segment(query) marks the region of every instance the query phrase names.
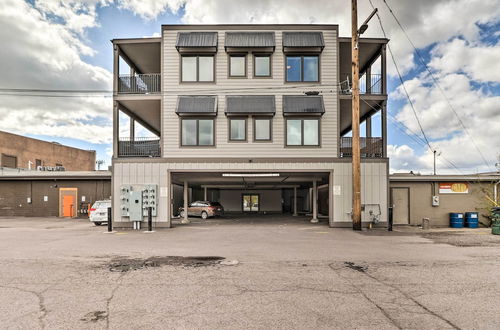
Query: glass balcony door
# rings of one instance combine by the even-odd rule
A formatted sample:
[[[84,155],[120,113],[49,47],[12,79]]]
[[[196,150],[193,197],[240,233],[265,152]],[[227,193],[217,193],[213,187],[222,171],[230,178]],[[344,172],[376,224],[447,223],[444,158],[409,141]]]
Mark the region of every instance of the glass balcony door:
[[[242,199],[242,206],[243,212],[258,212],[259,210],[259,195],[257,194],[243,194]]]

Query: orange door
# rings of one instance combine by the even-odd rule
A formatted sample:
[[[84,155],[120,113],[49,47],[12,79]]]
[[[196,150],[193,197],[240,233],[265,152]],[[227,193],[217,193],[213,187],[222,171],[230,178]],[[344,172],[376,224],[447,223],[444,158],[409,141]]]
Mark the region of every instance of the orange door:
[[[63,216],[66,217],[72,217],[74,216],[75,202],[75,196],[71,195],[64,195],[63,198]]]

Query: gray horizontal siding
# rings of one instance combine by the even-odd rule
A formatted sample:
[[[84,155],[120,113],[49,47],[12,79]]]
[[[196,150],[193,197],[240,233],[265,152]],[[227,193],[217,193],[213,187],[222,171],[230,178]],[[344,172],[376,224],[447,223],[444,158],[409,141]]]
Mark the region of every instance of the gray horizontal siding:
[[[337,157],[337,145],[338,97],[336,88],[331,87],[337,85],[337,30],[323,30],[325,48],[320,55],[320,83],[311,83],[285,82],[285,56],[282,51],[282,31],[275,31],[276,51],[271,55],[272,67],[272,78],[253,78],[253,64],[252,55],[247,55],[247,78],[229,78],[228,73],[228,54],[224,52],[225,30],[218,31],[218,39],[219,50],[215,55],[215,83],[180,83],[180,55],[175,48],[177,31],[164,30],[163,41],[164,48],[163,65],[163,128],[162,132],[164,157],[171,158],[193,157],[191,158],[217,157],[224,158],[253,156],[251,157]],[[253,120],[248,121],[247,143],[228,141],[228,122],[220,110],[215,120],[215,147],[207,148],[192,147],[186,148],[180,147],[179,118],[175,112],[178,96],[191,94],[208,95],[218,95],[218,109],[226,109],[226,95],[275,95],[276,113],[272,121],[273,142],[253,142]],[[321,146],[310,148],[285,148],[285,119],[283,115],[282,95],[298,95],[304,91],[324,91],[323,98],[325,113],[320,119]]]

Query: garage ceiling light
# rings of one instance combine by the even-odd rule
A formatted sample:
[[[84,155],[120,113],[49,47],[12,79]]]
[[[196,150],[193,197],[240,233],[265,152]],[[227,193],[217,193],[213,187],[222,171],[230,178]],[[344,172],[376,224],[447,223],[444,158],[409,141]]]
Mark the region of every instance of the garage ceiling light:
[[[281,175],[278,173],[223,173],[222,176],[225,177],[277,177]]]

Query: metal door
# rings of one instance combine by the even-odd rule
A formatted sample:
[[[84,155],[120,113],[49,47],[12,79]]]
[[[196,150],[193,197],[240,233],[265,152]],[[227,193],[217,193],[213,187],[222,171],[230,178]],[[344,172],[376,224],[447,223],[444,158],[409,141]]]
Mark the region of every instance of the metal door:
[[[400,188],[391,188],[391,203],[394,207],[393,212],[393,224],[409,224],[409,191],[409,187],[402,187]]]
[[[77,217],[77,198],[78,188],[59,188],[59,216],[64,217]]]

